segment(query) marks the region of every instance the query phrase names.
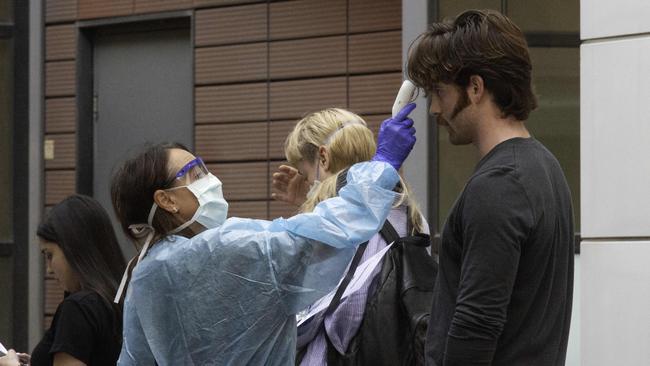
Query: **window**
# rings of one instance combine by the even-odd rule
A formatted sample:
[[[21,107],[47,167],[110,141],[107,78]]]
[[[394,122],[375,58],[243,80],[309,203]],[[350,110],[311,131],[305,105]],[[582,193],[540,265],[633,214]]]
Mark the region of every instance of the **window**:
[[[0,39],[0,173],[0,202],[3,202],[3,208],[0,212],[0,242],[8,243],[12,241],[12,209],[13,205],[12,196],[12,161],[13,156],[12,151],[12,127],[13,117],[12,110],[13,102],[12,98],[13,92],[13,43],[11,39]]]
[[[0,2],[0,23],[7,22],[13,20],[13,1],[3,0],[1,1]]]
[[[580,230],[579,214],[580,202],[580,165],[579,66],[579,0],[551,0],[543,2],[528,0],[509,1],[505,0],[489,1],[465,0],[440,0],[438,4],[438,19],[440,20],[457,15],[465,9],[478,8],[491,8],[506,13],[524,32],[528,41],[533,67],[533,82],[538,98],[539,108],[532,112],[526,124],[532,135],[543,143],[558,159],[563,169],[572,192],[576,233]],[[478,157],[473,146],[453,146],[449,143],[447,133],[443,128],[438,130],[438,216],[438,232],[440,232],[448,213],[478,161]]]

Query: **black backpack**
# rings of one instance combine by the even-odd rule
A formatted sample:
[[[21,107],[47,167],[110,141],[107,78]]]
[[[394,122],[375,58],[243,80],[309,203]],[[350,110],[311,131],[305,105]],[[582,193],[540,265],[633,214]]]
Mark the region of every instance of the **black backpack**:
[[[432,296],[438,265],[426,250],[431,244],[429,235],[423,234],[401,237],[387,219],[380,233],[388,244],[394,242],[393,247],[385,254],[374,292],[369,297],[365,307],[364,318],[356,335],[351,341],[345,354],[340,354],[332,344],[325,333],[328,344],[327,355],[328,366],[358,365],[389,366],[406,365],[424,365],[424,348],[430,312],[432,304]],[[367,243],[359,246],[348,271],[324,315],[328,315],[338,307],[342,295],[353,276]],[[344,185],[345,171],[339,175],[337,190]],[[307,347],[298,351],[297,360],[299,364]]]

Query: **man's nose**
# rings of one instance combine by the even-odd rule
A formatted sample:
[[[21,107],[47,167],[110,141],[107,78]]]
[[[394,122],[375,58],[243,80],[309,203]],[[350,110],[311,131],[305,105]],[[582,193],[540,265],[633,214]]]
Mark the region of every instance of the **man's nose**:
[[[431,98],[430,107],[429,106],[429,111],[432,116],[436,117],[441,113],[440,106],[439,102],[434,98]]]

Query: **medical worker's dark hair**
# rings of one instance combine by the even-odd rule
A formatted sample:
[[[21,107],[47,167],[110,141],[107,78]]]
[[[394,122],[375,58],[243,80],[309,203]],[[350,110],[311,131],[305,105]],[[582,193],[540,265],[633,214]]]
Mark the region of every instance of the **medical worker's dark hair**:
[[[72,270],[78,278],[81,290],[96,292],[114,312],[114,334],[121,339],[121,332],[122,314],[121,307],[113,302],[121,277],[126,265],[108,214],[101,204],[91,197],[76,194],[66,198],[51,209],[37,229],[37,236],[46,241],[54,243],[59,246]]]
[[[154,202],[154,194],[157,190],[171,188],[174,178],[169,166],[169,151],[174,148],[189,151],[183,144],[172,142],[166,142],[154,145],[146,145],[143,150],[121,164],[113,174],[111,185],[111,196],[114,210],[124,233],[138,243],[138,239],[129,229],[130,225],[147,223],[149,213]],[[158,209],[152,221],[152,225],[156,233],[156,238],[162,237],[179,225],[171,215],[164,210]]]

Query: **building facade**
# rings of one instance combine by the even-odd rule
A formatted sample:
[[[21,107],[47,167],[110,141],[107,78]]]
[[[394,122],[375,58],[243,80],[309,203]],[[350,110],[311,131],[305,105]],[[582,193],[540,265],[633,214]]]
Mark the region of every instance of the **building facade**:
[[[0,200],[7,203],[0,215],[0,274],[9,280],[0,285],[0,342],[27,351],[39,340],[63,295],[54,281],[45,274],[34,231],[46,210],[74,191],[95,196],[109,211],[108,190],[111,169],[141,143],[177,140],[192,148],[224,183],[224,193],[231,205],[230,215],[269,219],[293,214],[292,208],[270,200],[270,175],[283,161],[283,140],[298,118],[311,111],[333,106],[346,108],[362,115],[375,131],[382,120],[388,117],[411,43],[431,22],[451,17],[468,8],[491,8],[507,14],[523,29],[530,47],[539,106],[526,125],[559,159],[573,192],[576,227],[576,270],[573,317],[567,365],[605,365],[616,361],[628,365],[646,365],[650,360],[650,334],[642,324],[650,324],[650,267],[643,264],[650,256],[649,193],[650,173],[642,159],[650,133],[648,93],[643,86],[650,78],[650,28],[644,20],[650,15],[648,1],[562,0],[541,1],[527,0],[295,0],[271,1],[249,0],[14,0],[0,5],[0,84],[0,169],[6,173],[0,179]],[[427,100],[421,95],[414,116],[419,141],[403,169],[437,238],[449,209],[477,161],[472,148],[452,147],[427,112]],[[135,252],[122,236],[122,248],[127,257]]]
[[[650,153],[648,141],[650,137],[650,92],[645,86],[650,80],[650,25],[647,20],[650,15],[650,3],[642,0],[627,0],[615,2],[600,0],[582,0],[581,5],[581,144],[582,243],[581,260],[581,353],[583,365],[609,365],[614,363],[629,365],[646,365],[650,363],[650,333],[648,325],[650,321],[650,265],[650,170],[646,161]]]

